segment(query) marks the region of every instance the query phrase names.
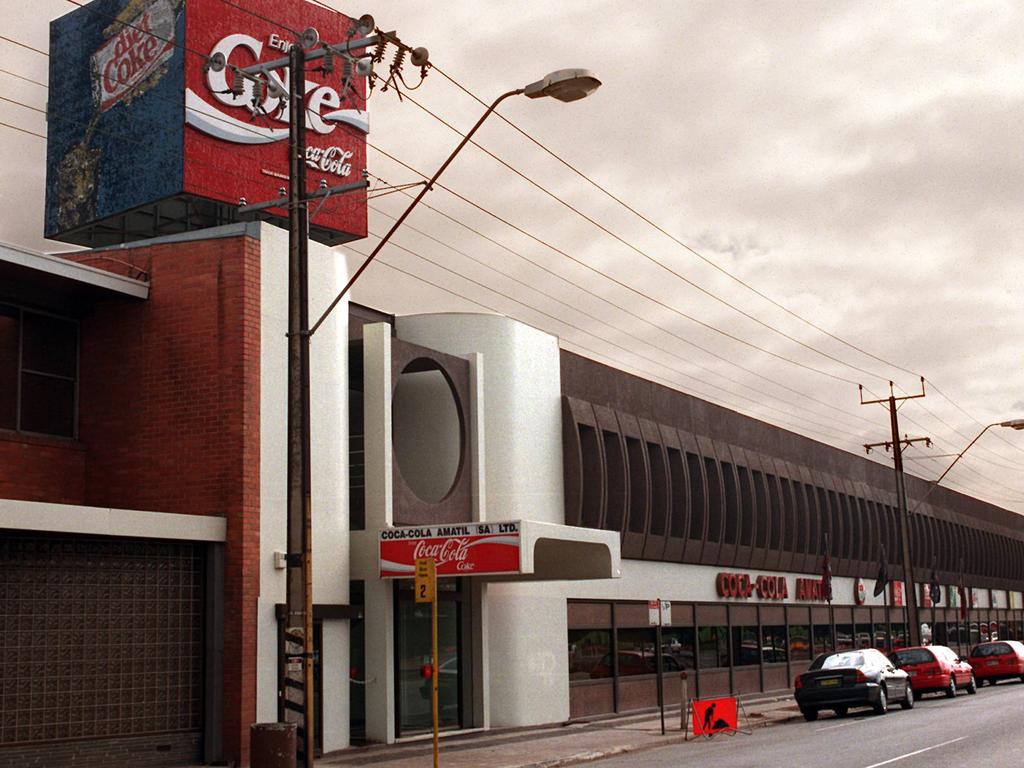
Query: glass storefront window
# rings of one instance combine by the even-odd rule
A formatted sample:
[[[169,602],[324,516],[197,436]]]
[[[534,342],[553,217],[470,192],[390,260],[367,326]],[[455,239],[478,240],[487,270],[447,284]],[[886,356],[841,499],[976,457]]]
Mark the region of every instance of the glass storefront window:
[[[856,624],[855,629],[855,647],[860,649],[873,647],[873,643],[872,628],[871,624]]]
[[[620,629],[617,634],[618,646],[618,676],[627,676],[656,673],[656,663],[655,653],[656,635],[654,629]]]
[[[825,624],[815,624],[813,627],[813,651],[815,656],[829,652],[833,649],[833,641],[831,627]]]
[[[762,631],[762,637],[761,658],[764,663],[778,663],[787,661],[787,645],[786,626],[763,626]]]
[[[760,663],[760,645],[758,641],[758,628],[754,626],[732,627],[733,653],[733,666],[740,666]]]
[[[789,655],[792,660],[807,660],[811,658],[810,627],[807,625],[789,625]]]
[[[836,651],[842,651],[854,649],[854,626],[850,624],[836,624]]]
[[[727,627],[723,626],[702,626],[699,630],[698,639],[699,667],[704,668],[725,667],[729,666],[729,657]]]
[[[678,665],[678,669],[696,669],[695,634],[693,627],[667,627],[662,630],[662,652],[666,662],[670,658]],[[664,670],[669,671],[669,666],[667,662]]]
[[[907,647],[907,640],[906,623],[890,623],[891,630],[892,644],[893,650],[897,649]]]
[[[887,652],[888,648],[888,634],[887,625],[884,623],[874,623],[873,643],[873,647],[883,652]]]
[[[591,630],[569,630],[568,639],[569,679],[573,680],[612,677],[611,655],[611,629],[593,629]]]

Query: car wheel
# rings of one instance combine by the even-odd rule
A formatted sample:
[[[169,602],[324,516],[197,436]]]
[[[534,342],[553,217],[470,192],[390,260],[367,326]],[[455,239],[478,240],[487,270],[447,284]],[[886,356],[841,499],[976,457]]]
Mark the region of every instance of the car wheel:
[[[846,716],[848,712],[848,706],[840,706],[834,708],[835,715],[840,718]]]
[[[915,702],[915,694],[911,686],[908,684],[905,697],[901,702],[901,707],[906,710],[913,709]]]
[[[887,713],[888,709],[887,691],[883,685],[879,690],[879,697],[877,702],[873,706],[873,710],[876,715],[883,715]]]
[[[970,681],[966,689],[969,695],[973,695],[977,693],[977,683],[975,678],[972,673]]]
[[[945,692],[946,698],[955,698],[957,689],[954,676],[951,673],[949,680],[949,684]]]
[[[801,708],[800,710],[805,720],[809,722],[816,721],[818,718],[819,713],[818,710],[810,708]]]

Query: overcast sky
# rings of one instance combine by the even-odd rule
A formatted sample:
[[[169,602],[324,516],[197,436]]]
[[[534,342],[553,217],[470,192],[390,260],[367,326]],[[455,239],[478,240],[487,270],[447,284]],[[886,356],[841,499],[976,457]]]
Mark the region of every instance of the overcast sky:
[[[353,15],[368,12],[411,44],[427,46],[434,63],[485,101],[561,67],[590,67],[604,83],[592,97],[572,104],[516,98],[500,111],[543,145],[668,233],[659,232],[495,117],[478,133],[478,142],[566,203],[562,204],[474,147],[467,148],[443,179],[446,185],[529,234],[520,233],[440,189],[426,201],[464,226],[422,207],[392,241],[374,265],[355,291],[355,300],[393,313],[496,310],[557,335],[567,348],[851,451],[888,437],[888,416],[881,406],[859,406],[857,382],[881,397],[895,378],[898,393],[918,391],[917,373],[927,377],[927,399],[908,401],[899,413],[904,431],[936,441],[907,451],[907,470],[934,479],[966,444],[988,423],[1023,416],[1024,260],[1018,252],[1024,239],[1024,5],[1018,2],[666,2],[660,3],[564,2],[327,3]],[[0,240],[42,250],[63,247],[41,239],[45,142],[0,125]],[[459,137],[407,100],[377,92],[370,101],[371,142],[424,174],[435,171]],[[1024,433],[994,428],[949,475],[950,486],[1024,513]],[[74,9],[66,0],[2,1],[4,35],[46,50],[49,20]],[[411,96],[464,131],[483,109],[436,72]],[[0,39],[0,68],[45,82],[46,58]],[[381,234],[406,203],[399,194],[371,201],[370,231]],[[44,107],[45,90],[2,74],[0,96]],[[371,149],[370,171],[392,183],[413,182],[419,177]],[[45,134],[44,116],[3,101],[3,122]],[[791,312],[761,298],[728,275],[743,281]],[[367,252],[374,238],[354,247]]]

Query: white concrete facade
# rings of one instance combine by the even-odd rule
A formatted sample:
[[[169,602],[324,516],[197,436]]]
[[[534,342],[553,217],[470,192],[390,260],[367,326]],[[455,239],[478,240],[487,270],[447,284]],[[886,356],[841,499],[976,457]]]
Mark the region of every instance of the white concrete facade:
[[[286,535],[287,279],[287,232],[264,223],[260,232],[261,274],[260,473],[260,592],[258,613],[257,718],[260,722],[277,721],[277,626],[274,606],[285,601],[286,570],[275,568],[274,552],[286,552]],[[349,600],[348,423],[348,303],[343,300],[311,340],[311,438],[314,584],[313,601],[318,604],[347,604]],[[347,620],[330,620],[323,622],[323,750],[336,750],[349,745],[349,631]],[[310,241],[310,314],[328,305],[348,280],[346,264],[329,248]]]

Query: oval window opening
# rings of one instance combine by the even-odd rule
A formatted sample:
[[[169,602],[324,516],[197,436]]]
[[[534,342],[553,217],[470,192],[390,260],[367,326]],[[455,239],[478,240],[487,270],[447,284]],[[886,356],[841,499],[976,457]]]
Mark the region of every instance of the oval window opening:
[[[409,364],[397,379],[392,402],[392,420],[394,456],[407,487],[422,500],[431,503],[439,503],[451,492],[458,478],[463,452],[463,435],[461,415],[458,402],[451,384],[433,361],[417,360]]]

